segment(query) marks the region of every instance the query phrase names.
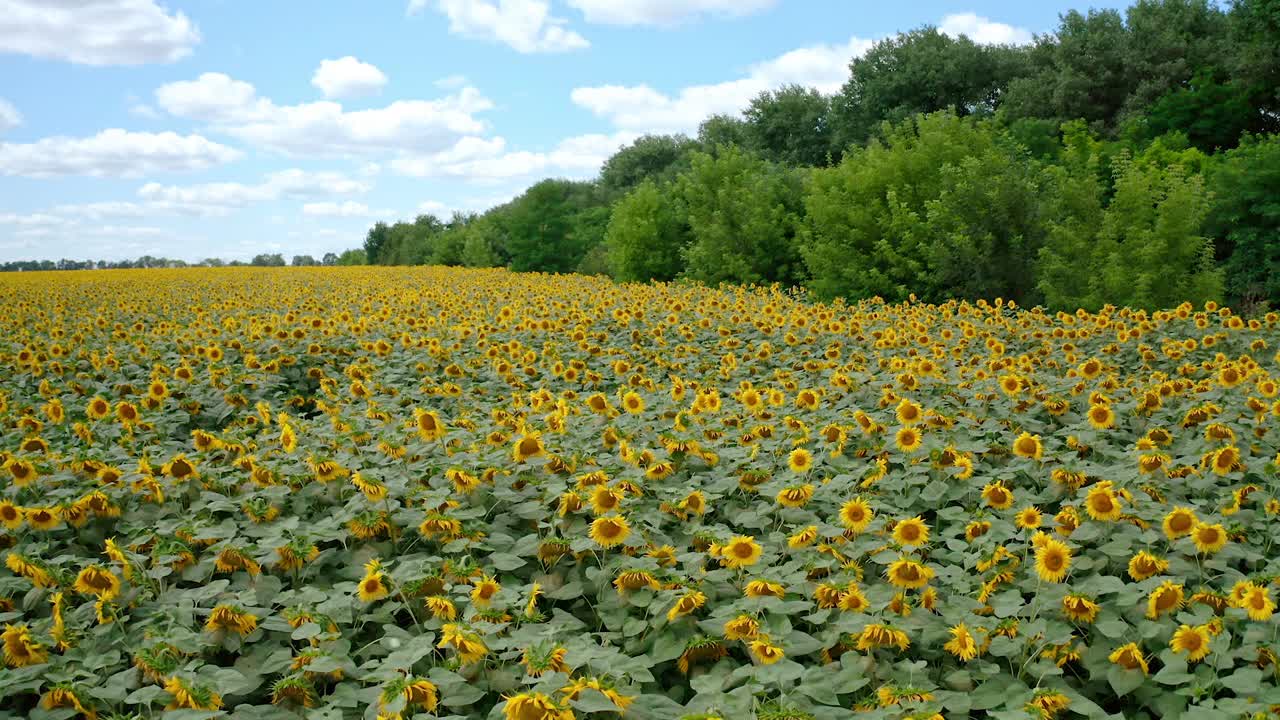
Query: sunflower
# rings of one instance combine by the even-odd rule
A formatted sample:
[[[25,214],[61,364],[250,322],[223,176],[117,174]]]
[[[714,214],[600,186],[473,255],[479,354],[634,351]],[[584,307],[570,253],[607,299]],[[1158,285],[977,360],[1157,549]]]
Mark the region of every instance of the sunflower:
[[[811,483],[800,486],[792,486],[784,488],[777,493],[776,502],[784,507],[795,508],[802,507],[807,504],[812,497],[814,492],[814,487]]]
[[[35,530],[44,531],[48,531],[56,528],[60,526],[62,522],[62,512],[57,508],[40,507],[42,508],[27,508],[25,511],[25,518],[28,525]]]
[[[1110,482],[1099,482],[1088,492],[1085,502],[1085,509],[1092,519],[1100,521],[1116,521],[1122,516],[1122,509],[1119,498],[1112,489]]]
[[[750,642],[749,646],[752,656],[762,664],[769,665],[776,663],[784,657],[785,653],[783,648],[775,645],[766,637],[760,637]]]
[[[751,566],[758,562],[762,554],[762,548],[752,536],[735,536],[720,549],[720,561],[722,565],[735,569],[739,569]]]
[[[1014,495],[1009,489],[1005,487],[1002,481],[998,481],[984,486],[981,493],[983,499],[989,507],[998,510],[1004,510],[1010,508],[1014,502]]]
[[[1250,587],[1245,591],[1236,606],[1245,610],[1251,620],[1262,622],[1269,620],[1276,609],[1276,604],[1270,597],[1269,587],[1254,585],[1250,582]]]
[[[1049,538],[1036,550],[1035,559],[1035,565],[1038,576],[1045,582],[1057,583],[1062,581],[1069,572],[1072,562],[1072,555],[1069,547],[1056,539]]]
[[[908,650],[911,641],[904,631],[882,624],[869,624],[859,633],[856,646],[859,651],[866,651],[881,647],[894,647],[902,651]]]
[[[967,541],[971,543],[989,532],[991,528],[991,523],[986,521],[972,521],[966,525],[965,532],[965,537]]]
[[[20,488],[27,487],[37,478],[39,474],[34,465],[27,461],[15,459],[17,458],[6,461],[3,466],[16,486]]]
[[[77,576],[73,586],[76,591],[84,594],[95,595],[100,598],[111,599],[117,596],[120,590],[120,579],[109,570],[98,565],[92,565],[81,570]]]
[[[5,663],[8,667],[23,667],[45,663],[48,659],[48,653],[46,648],[32,638],[29,627],[24,624],[5,624],[5,630],[0,635],[0,642],[3,646],[3,655]]]
[[[922,435],[915,427],[907,426],[898,430],[895,436],[895,444],[900,451],[906,453],[913,453],[921,447],[922,443]]]
[[[493,599],[501,590],[501,585],[492,577],[486,575],[476,582],[470,594],[470,597],[473,604],[479,607],[489,607]]]
[[[1149,667],[1141,649],[1137,644],[1131,642],[1116,649],[1107,657],[1110,662],[1121,667],[1131,670],[1140,670],[1146,676],[1149,671]]]
[[[788,454],[788,465],[791,470],[798,474],[803,474],[809,471],[813,466],[813,456],[811,452],[804,448],[796,448]]]
[[[390,593],[390,589],[386,581],[384,574],[381,570],[379,561],[375,559],[368,562],[365,567],[365,574],[358,584],[357,591],[358,597],[361,602],[370,603],[387,597]]]
[[[603,485],[598,485],[592,493],[590,500],[594,514],[599,515],[604,515],[616,511],[625,497],[625,493],[619,490]]]
[[[1043,689],[1037,690],[1031,701],[1024,706],[1025,710],[1043,720],[1052,720],[1070,706],[1070,699],[1063,693],[1051,690]]]
[[[758,579],[748,582],[744,590],[744,596],[751,598],[770,597],[783,598],[786,594],[786,588],[779,583]]]
[[[1198,551],[1203,554],[1211,554],[1219,552],[1226,546],[1228,539],[1226,531],[1221,524],[1209,524],[1201,522],[1196,525],[1192,533],[1192,537]]]
[[[622,405],[624,409],[628,414],[637,415],[644,412],[646,404],[642,396],[635,392],[631,391],[624,394],[622,401]]]
[[[968,628],[963,622],[949,629],[952,639],[944,644],[944,650],[952,654],[962,662],[968,662],[976,657],[979,653],[978,645]]]
[[[522,463],[533,457],[538,457],[544,454],[545,449],[540,437],[537,433],[522,435],[518,441],[512,446],[512,454],[514,462],[518,463]]]
[[[842,524],[845,528],[855,533],[864,532],[873,520],[875,514],[869,503],[861,497],[856,497],[842,504],[839,512],[839,516]]]
[[[1190,626],[1183,623],[1174,633],[1170,642],[1170,647],[1174,653],[1186,653],[1188,663],[1198,662],[1209,654],[1211,639],[1207,626]]]
[[[199,474],[196,466],[194,462],[186,458],[184,453],[175,456],[167,463],[162,466],[162,473],[179,481],[189,479],[198,478]]]
[[[1105,430],[1114,427],[1115,421],[1115,413],[1108,405],[1102,404],[1096,404],[1091,406],[1087,413],[1087,418],[1090,425],[1094,428],[1100,430]]]
[[[924,587],[934,577],[934,571],[930,568],[911,559],[903,557],[889,564],[885,573],[889,582],[897,587],[909,589],[916,589]]]
[[[1136,581],[1142,581],[1168,570],[1168,561],[1144,550],[1133,556],[1128,563],[1128,572],[1131,578]]]
[[[1162,528],[1165,535],[1172,540],[1191,534],[1199,523],[1197,516],[1191,508],[1176,506],[1163,518]]]
[[[1072,621],[1090,624],[1094,622],[1100,610],[1100,605],[1086,596],[1074,593],[1069,593],[1063,597],[1062,604],[1063,613]]]
[[[568,717],[572,717],[572,711],[560,707],[548,696],[537,692],[519,693],[506,699],[503,710],[505,720],[563,720]]]
[[[668,611],[666,616],[669,623],[674,621],[680,617],[691,614],[706,603],[707,597],[701,592],[695,591],[687,592],[678,599]]]
[[[916,517],[896,522],[892,534],[894,540],[897,544],[910,547],[923,545],[928,543],[930,531],[928,525],[917,515]]]
[[[1028,506],[1017,513],[1015,517],[1015,524],[1018,528],[1025,529],[1038,529],[1041,525],[1043,520],[1042,515],[1039,509],[1033,506]]]
[[[24,518],[24,509],[7,500],[0,500],[0,522],[7,530],[16,530],[23,524]]]
[[[1018,437],[1013,444],[1012,450],[1015,456],[1037,460],[1041,459],[1043,452],[1043,447],[1042,442],[1039,436],[1023,432]]]
[[[837,603],[837,607],[841,610],[847,612],[861,613],[867,611],[870,607],[870,603],[857,585],[851,582],[848,587],[840,594]]]
[[[802,549],[810,546],[815,543],[819,536],[818,525],[810,525],[797,531],[788,537],[787,543],[789,548],[794,549]]]
[[[107,400],[99,396],[90,400],[86,407],[86,415],[92,420],[100,420],[107,417],[110,413],[111,407]]]
[[[903,397],[896,409],[896,415],[900,424],[907,426],[918,424],[923,418],[923,412],[920,406]]]
[[[1210,465],[1214,473],[1220,476],[1224,476],[1240,468],[1240,452],[1235,446],[1226,446],[1212,453],[1210,457]]]
[[[752,617],[747,615],[738,615],[737,617],[725,622],[723,630],[727,640],[746,640],[753,639],[758,635],[760,628],[759,622]]]
[[[589,533],[592,540],[602,547],[607,549],[624,543],[631,533],[630,527],[625,517],[618,515],[598,517],[592,522]]]
[[[257,627],[258,617],[234,605],[220,604],[212,610],[205,624],[205,629],[211,632],[229,631],[234,632],[243,637],[253,632]]]
[[[1183,585],[1174,583],[1170,581],[1165,581],[1149,594],[1147,604],[1147,618],[1154,620],[1161,616],[1175,611],[1181,608],[1184,602],[1184,594]]]

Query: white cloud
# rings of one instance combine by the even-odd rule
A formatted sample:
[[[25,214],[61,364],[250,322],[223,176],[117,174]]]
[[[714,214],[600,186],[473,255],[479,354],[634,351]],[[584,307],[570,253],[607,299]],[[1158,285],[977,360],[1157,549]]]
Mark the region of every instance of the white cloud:
[[[938,30],[953,37],[965,35],[978,44],[1028,44],[1034,39],[1031,31],[1002,23],[995,22],[972,13],[950,14],[942,20]]]
[[[0,175],[17,175],[33,177],[80,175],[99,177],[134,177],[155,173],[200,170],[238,159],[243,155],[237,150],[211,141],[200,135],[182,136],[172,132],[156,133],[132,132],[117,128],[102,131],[92,137],[74,138],[61,136],[45,138],[32,143],[0,143]]]
[[[15,127],[22,123],[22,116],[13,105],[3,98],[0,98],[0,134]]]
[[[566,28],[564,19],[551,16],[549,0],[498,0],[491,2],[484,0],[437,0],[433,3],[423,0],[411,0],[407,9],[408,14],[416,14],[430,5],[449,18],[449,29],[451,33],[504,44],[523,54],[565,52],[589,47],[590,43],[576,32]]]
[[[702,121],[714,114],[739,114],[759,92],[795,83],[829,94],[838,91],[848,76],[848,65],[851,59],[869,49],[873,41],[855,37],[841,45],[819,45],[797,49],[751,67],[745,77],[720,83],[685,87],[672,97],[647,85],[627,86],[611,85],[575,88],[571,94],[572,101],[596,115],[607,118],[618,128],[639,132],[693,132]]]
[[[187,55],[200,40],[200,34],[192,22],[181,12],[171,13],[151,0],[0,0],[0,52],[15,53],[88,65],[134,65],[159,62],[173,62]]]
[[[464,75],[458,74],[454,74],[439,79],[434,82],[435,86],[445,89],[457,89],[465,86],[469,83],[468,78]]]
[[[372,209],[366,204],[353,201],[346,201],[341,203],[333,202],[321,202],[307,203],[302,206],[302,212],[307,215],[330,217],[386,217],[393,214],[391,210]]]
[[[673,26],[703,15],[744,16],[769,8],[776,4],[777,0],[568,0],[568,4],[582,12],[587,22],[617,25],[640,25]]]
[[[381,108],[347,112],[338,102],[324,101],[294,105],[280,105],[258,95],[252,85],[220,73],[204,73],[195,80],[167,84],[155,91],[158,104],[172,115],[209,123],[212,128],[253,144],[289,154],[312,156],[346,156],[388,150],[435,152],[448,148],[461,137],[485,131],[485,124],[473,116],[492,107],[492,102],[471,86],[437,100],[400,100]]]
[[[606,159],[622,146],[634,140],[637,133],[626,131],[611,135],[591,134],[564,139],[548,152],[507,151],[505,140],[500,137],[489,139],[474,137],[465,138],[447,151],[423,155],[402,155],[391,162],[392,168],[401,174],[418,177],[457,177],[480,183],[493,182],[542,174],[553,174],[569,177],[587,177],[595,174]]]
[[[251,184],[232,182],[209,183],[186,186],[167,186],[156,183],[147,183],[138,190],[138,195],[152,208],[201,215],[221,215],[235,209],[283,198],[308,199],[367,193],[372,187],[369,183],[352,179],[337,172],[311,172],[296,168],[268,174],[261,183]]]
[[[320,89],[327,98],[359,97],[378,93],[388,81],[386,75],[374,65],[363,62],[352,56],[346,56],[335,60],[323,59],[311,79],[312,85]]]

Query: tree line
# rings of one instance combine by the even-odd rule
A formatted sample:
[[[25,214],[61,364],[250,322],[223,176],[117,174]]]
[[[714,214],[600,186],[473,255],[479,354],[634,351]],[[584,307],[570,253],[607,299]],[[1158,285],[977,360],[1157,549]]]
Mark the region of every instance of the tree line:
[[[834,97],[797,85],[761,93],[739,115],[707,117],[695,135],[647,135],[616,152],[593,181],[543,179],[509,202],[482,213],[373,225],[362,247],[367,263],[505,266],[518,271],[605,273],[621,281],[676,280],[797,285],[821,298],[881,296],[889,300],[998,297],[1056,308],[1097,308],[1107,303],[1155,307],[1214,297],[1253,307],[1280,300],[1280,85],[1280,0],[1238,0],[1222,6],[1203,0],[1140,0],[1125,10],[1067,11],[1055,30],[1023,46],[984,45],[925,26],[879,42],[851,62],[848,80]]]
[[[0,272],[47,271],[204,267],[233,267],[336,266],[347,266],[368,264],[363,249],[353,249],[339,254],[325,253],[319,261],[310,255],[294,255],[288,263],[280,253],[264,253],[254,256],[250,261],[228,260],[212,257],[196,262],[187,262],[182,260],[145,255],[133,260],[75,260],[71,259],[8,261],[0,264]]]

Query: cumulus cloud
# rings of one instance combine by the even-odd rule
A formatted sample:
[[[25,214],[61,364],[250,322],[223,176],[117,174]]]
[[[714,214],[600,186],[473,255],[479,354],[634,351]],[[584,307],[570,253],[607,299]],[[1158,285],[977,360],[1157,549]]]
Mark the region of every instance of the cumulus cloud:
[[[309,199],[366,193],[372,188],[372,184],[335,172],[315,172],[298,169],[289,169],[269,174],[260,183],[252,184],[233,182],[206,183],[184,186],[162,185],[154,182],[143,185],[138,191],[138,196],[152,208],[198,215],[222,215],[234,209],[285,198]]]
[[[0,98],[0,134],[21,124],[22,120],[22,116],[13,105],[3,98]]]
[[[386,217],[392,214],[391,210],[377,209],[372,209],[366,204],[354,201],[347,201],[343,202],[321,202],[307,203],[302,206],[302,212],[307,215],[329,217]]]
[[[313,86],[318,87],[327,98],[336,98],[359,97],[378,93],[388,80],[385,74],[374,65],[363,62],[352,56],[346,56],[335,60],[326,59],[321,61],[311,80]]]
[[[591,134],[567,138],[547,152],[523,151],[507,151],[505,139],[498,137],[490,139],[474,137],[465,138],[449,149],[440,153],[400,156],[391,162],[392,169],[401,174],[418,177],[457,177],[480,183],[494,182],[543,174],[553,174],[569,177],[587,177],[595,174],[606,159],[622,146],[633,141],[638,135],[628,130],[610,135]]]
[[[199,29],[183,14],[170,12],[152,0],[0,0],[0,51],[89,65],[132,65],[173,62],[187,55],[200,40]]]
[[[993,21],[972,13],[960,13],[946,16],[939,25],[939,31],[954,37],[966,35],[977,44],[1029,44],[1033,39],[1032,33],[1025,29]]]
[[[571,94],[572,102],[610,120],[616,127],[637,132],[693,132],[706,117],[717,114],[739,114],[759,92],[795,83],[829,94],[838,91],[848,75],[848,65],[851,59],[865,52],[874,42],[870,40],[854,37],[845,43],[834,45],[823,44],[797,49],[750,67],[745,77],[720,83],[685,87],[672,96],[645,85],[626,86],[610,85],[575,88]]]
[[[568,0],[568,4],[582,12],[586,21],[592,23],[632,26],[636,25],[673,26],[704,15],[741,16],[752,14],[773,7],[778,0]]]
[[[491,2],[484,0],[411,0],[407,9],[408,14],[415,14],[431,6],[448,18],[450,33],[503,44],[523,54],[565,52],[589,47],[590,43],[576,32],[565,28],[565,19],[551,16],[549,0],[498,0]]]
[[[34,177],[48,177],[78,175],[96,177],[135,177],[157,173],[202,170],[241,158],[242,152],[209,140],[200,135],[179,135],[173,132],[154,133],[132,132],[117,128],[102,131],[92,137],[76,138],[59,136],[46,138],[30,143],[0,143],[0,174]]]
[[[472,86],[437,100],[399,100],[384,107],[347,112],[339,102],[325,101],[282,106],[258,95],[254,86],[221,73],[204,73],[195,80],[170,83],[156,90],[157,104],[171,115],[208,123],[211,128],[258,146],[288,154],[314,156],[354,155],[391,150],[436,152],[448,148],[461,137],[482,132],[486,126],[474,114],[490,109],[493,104]]]

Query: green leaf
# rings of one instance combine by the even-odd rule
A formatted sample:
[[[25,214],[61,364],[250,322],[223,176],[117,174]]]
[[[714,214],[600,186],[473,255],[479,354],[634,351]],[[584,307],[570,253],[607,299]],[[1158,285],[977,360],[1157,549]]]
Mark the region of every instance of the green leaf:
[[[1107,675],[1108,682],[1117,696],[1123,697],[1144,684],[1147,677],[1139,670],[1130,670],[1114,664],[1109,667]]]

